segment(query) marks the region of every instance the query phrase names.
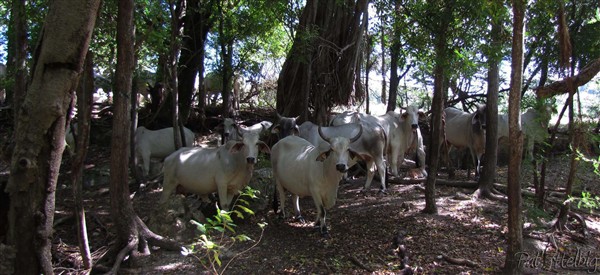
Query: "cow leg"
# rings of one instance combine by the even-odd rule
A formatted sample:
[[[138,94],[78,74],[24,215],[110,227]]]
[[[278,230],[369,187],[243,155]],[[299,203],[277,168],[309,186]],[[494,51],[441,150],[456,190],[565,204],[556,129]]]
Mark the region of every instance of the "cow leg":
[[[296,219],[302,223],[304,223],[306,222],[304,218],[302,217],[300,209],[299,200],[299,196],[294,194],[292,200],[293,200],[294,208],[296,216]]]
[[[399,154],[398,150],[392,150],[390,158],[389,157],[388,162],[390,162],[390,166],[392,174],[393,175],[396,177],[398,177],[399,176],[398,171],[398,162]]]
[[[279,197],[279,201],[280,215],[285,219],[286,216],[285,211],[285,191],[283,187],[279,182],[280,181],[276,180],[277,192],[278,190]]]
[[[427,176],[427,171],[425,168],[425,152],[422,148],[418,148],[417,151],[417,165],[421,170],[421,177],[422,175],[425,179]]]
[[[167,200],[173,191],[174,191],[178,184],[177,179],[173,178],[173,174],[169,173],[166,170],[163,182],[163,188],[161,196],[159,203],[162,204],[166,203]]]
[[[143,177],[146,178],[147,178],[149,174],[150,160],[150,152],[144,152],[142,156],[143,166]]]
[[[366,162],[367,166],[367,178],[365,183],[364,190],[368,190],[369,189],[373,179],[374,175],[374,170],[375,168],[374,161],[370,160]]]
[[[227,188],[226,184],[221,182],[217,182],[217,191],[219,199],[219,204],[222,210],[230,211],[229,210],[229,204],[227,192]]]

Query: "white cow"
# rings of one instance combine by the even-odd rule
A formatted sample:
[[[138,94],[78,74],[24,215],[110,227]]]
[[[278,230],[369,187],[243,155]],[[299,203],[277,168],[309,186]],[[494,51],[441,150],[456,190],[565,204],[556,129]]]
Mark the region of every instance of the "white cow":
[[[142,166],[143,177],[148,176],[150,165],[150,158],[160,158],[161,160],[175,151],[173,128],[170,127],[152,131],[142,126],[136,129],[135,136],[135,149],[136,157],[138,161],[138,165]],[[185,143],[184,147],[189,147],[193,146],[195,139],[195,135],[189,128],[184,128],[185,136]]]
[[[553,110],[551,106],[545,106],[541,112],[533,108],[528,108],[525,112],[521,114],[521,120],[522,130],[526,140],[524,151],[531,160],[533,157],[534,144],[537,142],[542,142],[547,136],[548,123]],[[498,139],[509,136],[508,115],[506,114],[498,114]]]
[[[481,158],[485,150],[485,142],[486,114],[485,105],[480,105],[474,113],[468,113],[452,107],[448,107],[444,109],[445,117],[445,127],[446,141],[451,145],[458,148],[469,148],[472,158],[472,159],[476,166],[476,177],[479,177],[480,164]]]
[[[188,191],[200,195],[206,200],[209,194],[217,192],[221,209],[230,210],[231,202],[234,196],[250,182],[259,151],[269,153],[269,147],[261,141],[256,133],[239,129],[242,141],[231,140],[217,148],[182,148],[169,156],[165,159],[163,189],[160,202],[164,203],[179,184]]]
[[[354,136],[361,129],[369,129],[363,132],[358,140],[350,144],[350,148],[357,153],[366,161],[367,169],[367,177],[364,188],[365,190],[369,188],[373,180],[375,169],[377,169],[381,180],[382,191],[386,190],[385,178],[386,172],[384,154],[386,142],[386,136],[382,127],[377,124],[370,123],[366,121],[361,122],[321,128],[322,133],[329,137],[338,136]],[[325,150],[330,146],[325,140],[321,138],[318,130],[320,126],[308,121],[299,126],[299,136],[305,139],[322,150]],[[348,166],[352,166],[356,163],[355,160],[350,160]]]
[[[222,144],[224,144],[230,140],[241,140],[241,136],[238,135],[238,128],[245,129],[247,131],[251,131],[256,133],[260,135],[264,133],[268,132],[272,125],[272,122],[266,121],[262,121],[255,124],[247,127],[243,125],[238,125],[233,119],[229,118],[225,118],[222,125]]]
[[[427,175],[425,168],[425,154],[422,137],[418,124],[419,117],[426,115],[416,106],[410,106],[401,114],[392,111],[380,116],[375,116],[358,113],[344,112],[332,120],[332,125],[339,125],[347,122],[362,121],[366,121],[380,125],[384,129],[387,138],[386,143],[386,150],[385,152],[387,161],[393,175],[398,176],[398,168],[404,159],[405,154],[410,150],[414,148],[417,152],[417,166],[420,170],[422,177]]]
[[[344,137],[333,137],[329,138],[323,135],[319,128],[320,136],[330,144],[328,150],[322,151],[304,139],[296,136],[285,137],[273,146],[271,158],[273,169],[273,173],[279,195],[281,213],[285,218],[285,189],[294,195],[294,205],[297,218],[302,220],[299,205],[299,197],[308,196],[312,197],[317,210],[317,218],[315,224],[319,226],[322,234],[327,237],[326,216],[326,210],[331,208],[335,203],[337,196],[337,191],[342,175],[348,170],[348,160],[357,154],[351,150],[349,145],[358,139],[362,133],[362,126],[360,132],[351,139]]]

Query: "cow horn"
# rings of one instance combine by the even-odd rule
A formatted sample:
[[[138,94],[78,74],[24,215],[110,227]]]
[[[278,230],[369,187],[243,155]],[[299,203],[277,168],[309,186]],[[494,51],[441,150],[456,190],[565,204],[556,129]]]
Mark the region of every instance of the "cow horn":
[[[330,143],[330,139],[325,136],[322,131],[322,128],[319,124],[318,128],[318,132],[321,138],[327,142]]]
[[[362,124],[358,123],[359,127],[359,133],[355,136],[351,138],[349,142],[352,143],[359,139],[362,134],[363,130]]]
[[[243,134],[240,130],[241,126],[236,123],[235,125],[236,131],[239,137],[243,137]]]

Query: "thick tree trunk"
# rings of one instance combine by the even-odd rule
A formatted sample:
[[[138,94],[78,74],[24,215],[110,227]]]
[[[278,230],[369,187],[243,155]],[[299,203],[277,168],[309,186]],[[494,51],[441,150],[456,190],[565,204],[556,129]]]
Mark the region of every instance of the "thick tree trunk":
[[[497,137],[498,127],[498,103],[499,81],[499,66],[501,57],[494,53],[501,52],[501,39],[500,35],[502,24],[492,19],[492,26],[490,36],[491,44],[493,48],[492,53],[488,57],[488,74],[487,99],[486,106],[487,116],[486,139],[484,161],[485,165],[482,170],[482,174],[479,180],[479,187],[474,196],[497,199],[493,192],[493,185],[496,175],[497,153],[498,141]],[[503,3],[499,3],[498,7],[502,7]]]
[[[15,133],[15,145],[12,157],[9,182],[7,188],[11,196],[10,223],[11,238],[16,250],[16,256],[14,268],[15,274],[53,274],[51,253],[52,231],[54,215],[56,185],[63,151],[66,117],[71,100],[72,91],[76,88],[78,79],[83,69],[84,61],[100,4],[99,0],[87,1],[55,1],[51,3],[35,54],[32,69],[31,85],[19,110],[19,118]]]
[[[204,74],[204,47],[208,32],[212,28],[213,22],[211,18],[211,10],[210,6],[215,1],[208,1],[210,3],[203,3],[207,1],[194,0],[188,1],[188,9],[184,18],[184,34],[182,38],[182,46],[179,61],[179,72],[178,76],[179,82],[179,95],[180,117],[182,124],[186,124],[191,112],[193,94],[195,90],[195,85],[196,77]],[[205,103],[204,96],[198,98],[198,106],[200,113],[204,114]],[[199,9],[201,1],[204,6]],[[202,79],[201,77],[200,85],[201,87]]]
[[[363,93],[359,70],[363,39],[362,37],[366,28],[366,16],[368,0],[347,1],[342,3],[335,0],[309,0],[306,5],[302,14],[294,43],[279,75],[277,97],[277,111],[281,114],[288,116],[303,115],[309,108],[315,110],[313,121],[322,122],[327,120],[326,115],[330,107],[337,104],[346,105],[354,98],[362,101]]]
[[[519,254],[523,249],[523,239],[522,232],[523,228],[521,186],[520,185],[520,172],[523,141],[520,122],[520,107],[522,78],[524,27],[524,19],[526,6],[524,0],[513,0],[513,29],[511,75],[511,86],[509,97],[509,134],[511,155],[509,160],[508,173],[508,225],[506,258],[504,269],[504,273],[511,274],[520,274],[522,271],[522,265],[518,263],[520,259]]]

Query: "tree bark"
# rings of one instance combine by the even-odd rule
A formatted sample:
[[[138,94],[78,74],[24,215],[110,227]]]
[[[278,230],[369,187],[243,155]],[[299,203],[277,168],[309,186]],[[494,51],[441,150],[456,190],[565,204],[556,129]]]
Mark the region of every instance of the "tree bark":
[[[11,238],[16,250],[16,256],[14,268],[15,274],[53,274],[51,251],[56,185],[64,147],[64,140],[67,111],[71,102],[72,91],[76,88],[78,79],[83,69],[85,56],[87,51],[100,4],[99,0],[87,1],[55,1],[51,3],[40,37],[39,43],[35,51],[31,77],[31,84],[22,104],[18,111],[19,120],[16,126],[15,137],[15,145],[12,157],[9,182],[7,188],[11,196],[10,217],[10,228]]]
[[[149,244],[172,250],[182,249],[179,245],[153,233],[136,214],[130,199],[128,168],[128,163],[130,155],[129,147],[130,127],[131,122],[130,113],[131,106],[130,101],[134,60],[134,28],[133,17],[134,7],[133,0],[122,0],[118,2],[117,40],[117,54],[116,87],[114,95],[114,107],[110,171],[111,216],[113,220],[116,239],[110,249],[98,263],[112,262],[113,266],[108,273],[117,275],[121,262],[129,255],[131,261],[135,262],[136,257],[140,254],[150,254]],[[98,269],[102,268],[99,264]]]
[[[523,228],[521,186],[520,185],[520,172],[522,153],[523,141],[520,122],[520,107],[522,78],[523,56],[524,24],[525,10],[526,8],[524,0],[512,0],[513,18],[513,28],[511,72],[509,103],[509,134],[511,155],[509,160],[508,173],[508,221],[507,246],[504,273],[511,274],[520,274],[523,266],[519,264],[519,254],[523,249],[523,241],[522,232]]]
[[[309,108],[314,110],[313,119],[318,123],[327,121],[327,113],[332,105],[346,105],[354,99],[361,100],[364,95],[360,78],[360,62],[364,32],[366,28],[366,15],[368,4],[366,0],[347,1],[342,4],[338,1],[332,0],[309,0],[306,5],[300,19],[298,30],[292,47],[280,73],[278,81],[277,102],[277,112],[286,116],[305,115]]]
[[[482,170],[482,174],[479,180],[479,189],[473,194],[477,197],[497,199],[493,191],[493,184],[496,176],[497,154],[498,141],[497,137],[498,127],[498,105],[499,81],[499,66],[501,57],[495,53],[501,52],[501,34],[502,26],[498,19],[492,18],[490,37],[492,49],[488,57],[488,78],[486,110],[487,116],[486,139],[484,161],[485,165]],[[501,7],[504,5],[500,2],[495,7]]]
[[[213,1],[190,0],[188,3],[188,9],[183,19],[184,34],[182,38],[182,44],[181,53],[179,59],[179,72],[178,76],[179,82],[179,95],[180,117],[182,124],[186,124],[191,112],[193,94],[196,87],[195,86],[196,77],[204,74],[204,64],[205,42],[209,31],[214,23],[211,14]],[[199,96],[197,104],[202,117],[205,111],[205,96]],[[201,87],[202,79],[201,77],[200,85]]]
[[[577,75],[570,77],[574,87],[578,87],[586,84],[587,83],[600,72],[600,58],[594,60],[583,68]],[[563,80],[552,83],[546,86],[540,87],[536,90],[536,93],[539,98],[543,98],[554,97],[552,96],[563,94],[568,92],[568,79],[563,79]]]
[[[400,82],[400,77],[398,73],[401,47],[400,37],[393,37],[390,49],[390,88],[389,90],[387,107],[386,111],[395,111],[397,103],[399,80]],[[395,10],[398,11],[400,10],[400,0],[395,1]],[[397,27],[393,27],[393,35],[398,36],[400,32]],[[394,14],[394,20],[399,20],[399,14]],[[398,26],[397,22],[394,26]]]
[[[14,78],[14,86],[7,88],[7,101],[13,103],[13,113],[15,126],[18,122],[18,116],[20,107],[27,91],[27,50],[28,46],[27,39],[27,23],[26,0],[13,0],[11,11],[11,23],[9,27],[13,29],[8,32],[13,34],[12,38],[9,41],[9,49],[7,69],[8,69],[8,78]]]
[[[448,51],[447,44],[447,39],[448,23],[451,21],[452,7],[442,4],[443,10],[440,12],[442,19],[437,23],[434,41],[435,55],[435,65],[433,74],[434,80],[434,88],[432,102],[432,120],[430,142],[430,149],[426,161],[429,168],[425,189],[425,203],[424,213],[435,214],[438,212],[435,200],[435,187],[439,165],[439,161],[443,126],[442,122],[443,110],[444,94],[446,90],[444,87],[445,82],[445,69],[447,65],[447,55]]]
[[[76,131],[72,131],[76,142],[76,155],[72,165],[72,182],[74,205],[75,203],[74,211],[76,219],[78,242],[84,270],[90,270],[92,265],[92,260],[89,246],[85,215],[85,210],[83,206],[82,188],[83,182],[83,174],[89,141],[91,114],[91,109],[93,101],[94,85],[93,58],[93,54],[88,51],[86,58],[84,71],[77,92],[78,120]]]

